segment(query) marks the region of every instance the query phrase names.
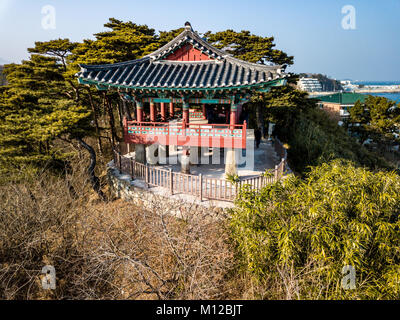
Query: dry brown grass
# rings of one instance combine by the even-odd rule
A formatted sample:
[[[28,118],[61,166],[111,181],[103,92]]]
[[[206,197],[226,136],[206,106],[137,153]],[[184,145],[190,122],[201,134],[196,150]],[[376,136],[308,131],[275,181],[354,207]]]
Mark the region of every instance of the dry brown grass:
[[[45,172],[27,178],[25,182],[10,181],[0,187],[0,298],[5,299],[216,299],[241,297],[237,293],[238,279],[233,272],[235,266],[233,254],[222,221],[207,221],[195,214],[178,219],[170,214],[171,209],[162,203],[158,204],[159,209],[149,212],[130,203],[119,200],[100,202],[92,191],[86,178],[85,170],[88,159],[82,152],[72,161],[72,169],[65,176],[55,177]],[[41,268],[46,265],[52,265],[56,268],[57,284],[56,290],[43,290],[41,286]]]

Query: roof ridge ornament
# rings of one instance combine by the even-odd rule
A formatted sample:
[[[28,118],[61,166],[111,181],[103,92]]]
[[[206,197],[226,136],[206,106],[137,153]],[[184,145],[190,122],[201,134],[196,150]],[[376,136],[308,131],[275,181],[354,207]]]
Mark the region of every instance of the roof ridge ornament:
[[[185,24],[185,28],[186,30],[193,31],[192,27],[190,23],[191,22],[186,21]]]

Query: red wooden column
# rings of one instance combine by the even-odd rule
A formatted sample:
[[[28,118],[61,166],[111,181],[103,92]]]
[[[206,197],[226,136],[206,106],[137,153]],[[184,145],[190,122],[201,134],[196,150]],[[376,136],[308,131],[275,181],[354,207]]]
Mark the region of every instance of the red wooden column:
[[[206,120],[207,119],[206,110],[206,105],[204,104],[202,104],[202,110],[203,116],[203,120]]]
[[[224,111],[225,113],[225,123],[228,124],[230,120],[230,111],[226,106]]]
[[[129,143],[127,142],[128,140],[128,122],[126,117],[124,115],[123,120],[123,125],[124,137],[124,141],[128,143],[128,149],[129,147]]]
[[[151,122],[155,122],[156,120],[156,108],[154,102],[150,102],[150,120]]]
[[[174,105],[172,101],[169,103],[169,111],[170,117],[173,117],[174,115]]]
[[[183,102],[182,117],[183,121],[187,124],[189,124],[189,103],[185,102]]]
[[[241,112],[242,114],[242,104],[240,104],[240,106],[239,104],[237,108],[236,119],[236,123],[239,123]]]
[[[230,116],[230,123],[231,125],[235,125],[237,122],[237,107],[236,105],[232,105],[231,107]]]
[[[166,119],[166,112],[165,103],[161,103],[160,105],[161,105],[160,109],[162,121],[165,121]]]
[[[138,101],[136,102],[137,114],[137,121],[139,122],[143,122],[143,106],[142,102]]]

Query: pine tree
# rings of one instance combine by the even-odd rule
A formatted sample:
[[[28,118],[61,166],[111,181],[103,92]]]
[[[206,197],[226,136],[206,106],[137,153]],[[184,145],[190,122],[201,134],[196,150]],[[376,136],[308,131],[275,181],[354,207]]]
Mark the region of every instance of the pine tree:
[[[254,63],[260,63],[264,64],[270,62],[277,64],[293,64],[293,56],[289,56],[281,50],[274,49],[275,46],[274,41],[274,37],[264,37],[251,34],[251,32],[246,30],[239,32],[230,29],[225,31],[213,33],[209,31],[204,35],[207,40],[217,48],[223,49],[237,58]]]
[[[7,65],[5,69],[8,85],[3,87],[0,98],[0,159],[2,166],[6,164],[20,165],[24,163],[33,163],[39,166],[46,161],[64,160],[66,156],[65,152],[54,143],[57,138],[64,137],[72,138],[84,136],[91,133],[90,119],[91,113],[88,109],[66,96],[66,84],[62,75],[62,66],[58,63],[56,58],[33,54],[29,60],[23,61],[20,65],[16,64]]]

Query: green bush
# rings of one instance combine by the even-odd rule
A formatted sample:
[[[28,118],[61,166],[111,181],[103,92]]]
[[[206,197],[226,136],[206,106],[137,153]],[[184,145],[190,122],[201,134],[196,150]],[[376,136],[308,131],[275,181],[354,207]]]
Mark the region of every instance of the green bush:
[[[259,192],[253,191],[246,187],[242,189],[232,212],[231,224],[232,236],[237,248],[242,267],[260,287],[269,288],[266,294],[260,292],[261,298],[340,299],[399,299],[400,245],[399,221],[400,199],[400,177],[394,173],[380,172],[374,173],[363,168],[355,167],[352,162],[341,160],[336,160],[311,169],[303,181],[292,176],[282,182],[269,185]],[[341,288],[342,268],[347,265],[355,266],[356,274],[356,290],[345,290]]]
[[[289,145],[288,154],[291,168],[298,172],[307,171],[307,167],[321,164],[334,159],[341,158],[350,160],[360,165],[366,166],[372,169],[388,168],[392,168],[384,159],[369,151],[361,145],[353,138],[348,135],[344,128],[338,126],[336,122],[332,120],[321,110],[315,109],[311,109],[306,112],[300,113],[296,116],[291,124],[279,128],[278,135]]]

